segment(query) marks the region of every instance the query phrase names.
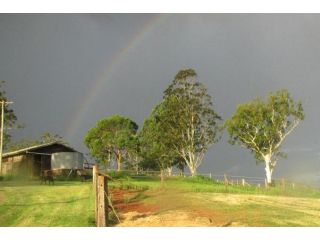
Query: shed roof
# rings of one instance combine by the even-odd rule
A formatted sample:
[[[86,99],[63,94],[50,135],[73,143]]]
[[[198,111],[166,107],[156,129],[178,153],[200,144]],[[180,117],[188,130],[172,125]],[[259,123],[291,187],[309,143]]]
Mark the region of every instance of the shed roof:
[[[3,154],[3,157],[7,157],[15,155],[32,150],[34,150],[45,147],[52,145],[53,145],[57,144],[69,149],[70,151],[79,152],[77,151],[64,143],[63,143],[59,141],[53,141],[55,142],[51,142],[37,145],[26,148],[21,149],[14,151],[6,153]]]

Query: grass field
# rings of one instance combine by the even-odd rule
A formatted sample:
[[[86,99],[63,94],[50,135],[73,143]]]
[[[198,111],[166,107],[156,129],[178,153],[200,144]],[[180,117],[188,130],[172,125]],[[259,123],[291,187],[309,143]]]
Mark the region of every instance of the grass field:
[[[8,181],[9,182],[0,182],[0,226],[94,226],[94,201],[91,192],[92,183],[56,181],[54,186],[44,185],[40,185],[38,181],[25,183]]]
[[[289,188],[276,187],[267,189],[254,187],[226,186],[216,183],[204,178],[175,178],[167,179],[162,185],[158,179],[144,178],[133,179],[129,177],[122,177],[110,182],[110,192],[113,203],[121,219],[121,223],[116,222],[112,216],[114,226],[320,226],[320,191],[303,187]],[[94,201],[91,182],[84,183],[75,181],[68,182],[64,181],[56,181],[54,186],[42,185],[37,182],[26,182],[0,181],[0,226],[94,226]]]
[[[123,180],[113,183],[115,188],[126,189],[137,189],[138,193],[131,197],[133,204],[138,197],[140,203],[144,203],[145,211],[140,205],[134,214],[135,208],[130,208],[131,199],[127,200],[129,211],[122,207],[125,212],[123,222],[119,226],[320,226],[320,191],[314,189],[303,187],[289,187],[285,188],[281,187],[275,187],[267,189],[250,186],[246,187],[238,186],[226,186],[222,183],[218,184],[204,178],[181,178],[174,178],[168,180],[162,185],[157,181],[143,179]]]

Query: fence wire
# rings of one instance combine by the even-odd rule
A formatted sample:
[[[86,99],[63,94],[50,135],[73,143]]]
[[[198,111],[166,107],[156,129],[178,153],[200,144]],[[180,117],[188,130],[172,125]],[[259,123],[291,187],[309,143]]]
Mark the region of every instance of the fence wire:
[[[246,185],[246,186],[250,185],[259,187],[266,186],[266,179],[261,177],[246,176],[240,175],[219,174],[211,173],[200,173],[196,175],[206,177],[210,179],[215,182],[221,182],[226,183],[230,185]],[[161,173],[160,171],[125,170],[119,172],[122,173],[128,173],[131,178],[141,179],[147,177],[160,177]],[[295,182],[291,180],[283,178],[273,178],[273,184],[278,185],[293,186],[291,187],[300,186],[307,186],[307,184]],[[174,171],[169,175],[168,172],[164,172],[166,177],[189,177],[192,175],[189,173],[183,173]],[[99,170],[103,172],[116,171],[115,169],[105,169],[107,168]]]

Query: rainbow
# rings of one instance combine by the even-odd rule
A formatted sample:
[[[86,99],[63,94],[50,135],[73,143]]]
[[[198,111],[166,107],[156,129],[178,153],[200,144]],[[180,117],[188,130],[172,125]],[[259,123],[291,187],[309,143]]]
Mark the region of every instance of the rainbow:
[[[107,65],[101,76],[94,81],[91,88],[84,97],[84,100],[80,106],[77,110],[77,112],[73,114],[73,120],[69,122],[66,128],[66,134],[65,136],[67,140],[71,140],[80,127],[85,116],[88,111],[89,107],[93,104],[97,96],[99,96],[99,92],[102,87],[113,75],[117,68],[123,61],[131,50],[138,46],[141,41],[151,33],[154,28],[158,26],[166,20],[167,20],[170,15],[168,14],[157,14],[157,15],[144,24],[140,29],[128,42],[118,53],[113,56],[111,63]]]

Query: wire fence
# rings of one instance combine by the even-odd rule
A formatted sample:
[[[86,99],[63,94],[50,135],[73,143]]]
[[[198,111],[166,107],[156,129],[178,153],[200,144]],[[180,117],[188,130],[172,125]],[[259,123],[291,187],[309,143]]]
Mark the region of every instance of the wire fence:
[[[258,187],[268,187],[266,179],[261,177],[257,177],[237,175],[231,175],[224,173],[225,174],[205,173],[200,173],[196,176],[202,176],[212,180],[214,182],[223,183],[229,185],[255,186]],[[160,177],[161,173],[160,171],[130,170],[124,170],[119,173],[128,173],[131,178],[141,179],[147,177],[145,176],[152,177]],[[307,186],[307,184],[293,181],[288,179],[282,178],[274,178],[272,181],[272,185],[275,185],[295,188],[297,186]],[[177,176],[186,177],[191,177],[191,173],[183,173],[174,171],[169,174],[166,170],[164,175],[167,177],[179,177]],[[107,172],[112,171],[117,171],[114,169],[108,169],[106,168],[99,171]]]

